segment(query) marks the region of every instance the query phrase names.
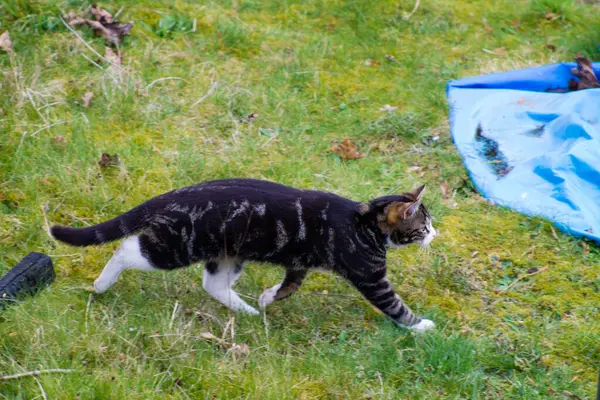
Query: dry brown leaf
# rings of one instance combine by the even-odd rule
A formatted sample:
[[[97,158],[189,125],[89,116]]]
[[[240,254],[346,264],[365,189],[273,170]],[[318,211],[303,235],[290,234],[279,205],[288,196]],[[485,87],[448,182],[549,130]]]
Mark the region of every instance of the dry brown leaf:
[[[590,250],[588,244],[582,241],[578,243],[583,247],[584,251],[584,255],[588,255]]]
[[[85,93],[82,99],[83,104],[82,102],[83,107],[87,108],[89,105],[94,95],[92,92],[88,92],[86,93]]]
[[[343,159],[348,160],[353,160],[358,159],[364,157],[364,154],[358,152],[357,147],[348,137],[339,144],[336,144],[331,147],[331,151],[335,153]]]
[[[114,51],[109,47],[105,47],[105,53],[104,57],[109,61],[112,63],[120,66],[122,62],[121,57]]]
[[[99,163],[99,167],[104,168],[111,167],[120,165],[120,161],[118,156],[117,154],[111,155],[107,153],[102,153]]]
[[[493,50],[494,53],[498,55],[502,55],[506,54],[506,49],[505,47],[501,47]]]
[[[97,21],[103,24],[109,24],[113,22],[113,18],[112,15],[105,10],[95,5],[92,5],[89,10],[90,13],[94,16]]]
[[[573,68],[571,71],[572,74],[579,78],[579,81],[571,80],[569,82],[569,90],[579,90],[591,88],[596,88],[600,87],[600,84],[597,79],[590,60],[584,57],[579,53],[575,59],[577,64],[577,68]]]
[[[552,44],[547,44],[546,46],[550,51],[555,52],[556,50],[556,46]]]
[[[209,332],[201,332],[199,336],[203,339],[208,340],[220,342],[222,340],[220,339],[211,333]]]
[[[121,55],[112,50],[112,49],[106,45],[105,50],[104,58],[110,62],[109,70],[113,75],[114,77],[118,76],[122,69],[121,64],[122,66],[122,59]]]
[[[442,199],[445,200],[450,200],[452,197],[452,190],[447,183],[446,181],[440,183],[440,188],[442,195]]]
[[[564,395],[569,398],[577,400],[581,400],[581,397],[567,390],[563,390],[563,395]]]
[[[233,344],[233,345],[229,350],[233,355],[238,356],[242,355],[246,355],[250,353],[250,349],[248,345],[244,343],[240,343],[242,344]]]
[[[550,12],[545,14],[545,19],[549,20],[554,19],[559,16],[555,13]]]
[[[0,35],[0,49],[5,51],[7,52],[11,52],[13,51],[12,47],[12,43],[9,36],[9,33],[10,32],[6,31]]]
[[[484,29],[488,32],[492,32],[493,30],[493,28],[488,25],[486,24],[488,23],[484,23]]]
[[[119,353],[118,357],[119,357],[120,360],[125,360],[127,358],[125,354],[123,353]]]
[[[133,25],[132,23],[125,24],[114,22],[111,14],[99,7],[93,6],[88,11],[94,16],[95,20],[91,20],[79,17],[72,10],[66,17],[69,25],[74,26],[86,24],[92,28],[96,35],[104,37],[110,44],[119,44],[125,36],[129,35],[131,29]]]
[[[556,231],[552,225],[550,225],[550,230],[551,228],[552,235],[555,240],[558,240],[558,237]]]
[[[388,104],[387,104],[385,105],[379,109],[380,111],[391,112],[389,113],[394,112],[398,110],[398,107],[396,106],[392,106]]]

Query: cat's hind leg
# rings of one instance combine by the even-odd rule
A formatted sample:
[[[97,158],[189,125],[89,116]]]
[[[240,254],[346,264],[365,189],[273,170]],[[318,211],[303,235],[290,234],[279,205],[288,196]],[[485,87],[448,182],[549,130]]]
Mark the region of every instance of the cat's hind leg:
[[[232,285],[235,283],[242,271],[242,264],[229,260],[222,260],[218,262],[208,261],[206,264],[203,277],[203,287],[213,298],[232,310],[236,312],[239,311],[254,315],[260,314],[257,310],[248,304],[232,289]]]
[[[277,300],[281,300],[288,297],[298,290],[308,271],[307,269],[290,269],[286,269],[286,274],[284,280],[280,283],[266,290],[260,295],[258,303],[261,308],[263,308]]]
[[[139,242],[139,237],[133,236],[124,240],[113,256],[106,265],[100,275],[94,283],[94,288],[96,293],[103,293],[116,282],[121,272],[127,269],[150,270],[156,270],[144,256],[142,255]]]

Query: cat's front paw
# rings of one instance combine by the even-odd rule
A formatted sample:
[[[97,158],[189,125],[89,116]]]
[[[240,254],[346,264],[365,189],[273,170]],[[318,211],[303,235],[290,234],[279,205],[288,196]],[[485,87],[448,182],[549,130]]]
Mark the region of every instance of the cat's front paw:
[[[277,293],[281,286],[281,283],[270,288],[265,290],[260,296],[258,301],[259,307],[264,308],[275,301],[275,297]]]
[[[435,328],[435,325],[433,321],[425,319],[422,319],[421,322],[410,327],[411,330],[421,333],[431,329]]]
[[[94,288],[95,293],[100,294],[106,292],[110,286],[110,284],[108,284],[100,279],[96,279],[93,286]]]

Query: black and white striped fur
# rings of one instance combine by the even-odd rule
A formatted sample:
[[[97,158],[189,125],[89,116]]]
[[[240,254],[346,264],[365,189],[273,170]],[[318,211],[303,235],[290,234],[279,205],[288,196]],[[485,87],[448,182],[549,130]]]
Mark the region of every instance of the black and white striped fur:
[[[320,269],[336,272],[354,285],[370,302],[399,324],[421,331],[434,327],[433,322],[417,317],[401,300],[386,277],[386,246],[398,247],[414,243],[427,246],[436,234],[425,206],[420,203],[424,187],[399,195],[381,197],[366,203],[359,203],[330,193],[297,189],[266,181],[246,179],[230,179],[207,182],[173,191],[156,197],[109,221],[82,229],[54,226],[51,231],[56,239],[77,246],[97,245],[122,238],[126,239],[108,263],[94,285],[96,292],[105,292],[125,269],[170,270],[206,261],[203,286],[214,298],[233,310],[254,314],[259,312],[242,300],[232,288],[246,261],[265,262],[284,266],[286,273],[282,282],[263,292],[258,302],[261,307],[291,295],[298,289],[309,270]]]

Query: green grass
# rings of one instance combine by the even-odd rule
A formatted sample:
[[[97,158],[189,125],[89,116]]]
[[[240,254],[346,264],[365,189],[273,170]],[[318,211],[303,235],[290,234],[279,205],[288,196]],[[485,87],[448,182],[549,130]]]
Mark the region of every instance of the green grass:
[[[484,202],[473,190],[449,136],[444,86],[449,79],[573,59],[577,51],[598,60],[599,9],[572,1],[542,0],[423,1],[409,21],[403,19],[413,8],[413,2],[353,0],[291,2],[246,0],[212,2],[144,0],[102,3],[112,13],[124,6],[120,20],[136,22],[131,35],[122,46],[124,72],[113,72],[92,53],[57,18],[66,11],[87,9],[91,2],[0,0],[0,31],[10,30],[15,56],[0,52],[0,273],[4,273],[32,250],[52,255],[58,276],[51,288],[0,313],[0,375],[45,368],[70,368],[76,372],[0,382],[1,398],[30,399],[41,394],[40,384],[49,398],[80,399],[219,398],[278,399],[296,398],[433,399],[564,399],[569,392],[581,398],[592,398],[600,359],[600,250],[589,242],[589,253],[577,239],[553,232],[549,222],[520,215]],[[81,250],[53,242],[46,234],[45,221],[83,227],[113,217],[163,191],[205,180],[232,176],[264,178],[299,187],[322,189],[361,200],[414,187],[421,182],[430,185],[426,198],[440,233],[427,256],[412,248],[388,253],[391,280],[412,308],[438,323],[435,332],[419,336],[395,327],[338,277],[314,273],[291,299],[274,304],[259,318],[233,315],[202,292],[200,268],[195,267],[167,274],[128,273],[107,293],[90,299],[88,289],[118,244]],[[260,292],[281,280],[281,269],[251,264],[237,287],[253,303]],[[350,137],[367,157],[345,163],[330,152],[331,144]],[[119,155],[123,166],[103,171],[97,166],[102,151]],[[77,31],[97,52],[104,53],[102,40],[83,27]],[[455,189],[455,207],[441,200],[440,181]],[[548,269],[501,291],[532,267]],[[226,348],[232,342],[249,345],[250,354],[236,354]],[[200,337],[204,331],[226,339],[224,347]],[[95,94],[88,109],[81,106],[81,97],[89,90]],[[385,103],[400,107],[395,115],[378,111]],[[250,113],[261,114],[253,123],[239,122]]]

